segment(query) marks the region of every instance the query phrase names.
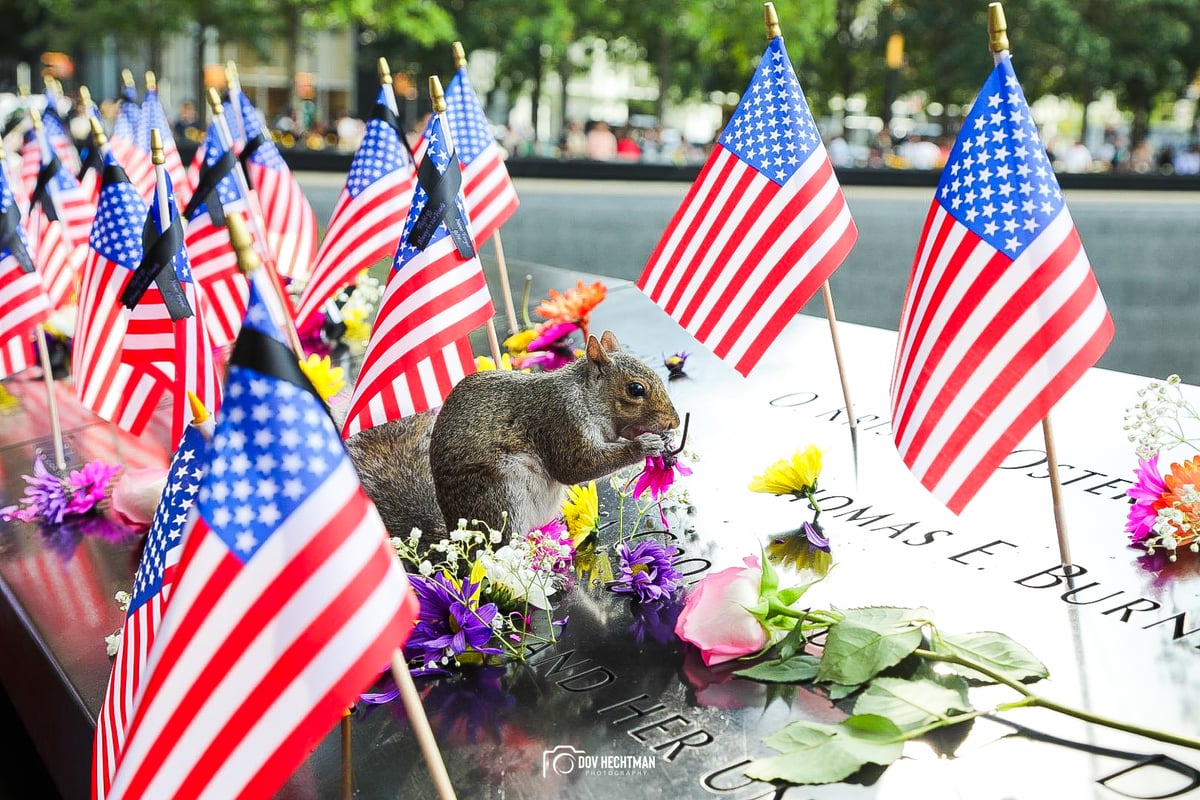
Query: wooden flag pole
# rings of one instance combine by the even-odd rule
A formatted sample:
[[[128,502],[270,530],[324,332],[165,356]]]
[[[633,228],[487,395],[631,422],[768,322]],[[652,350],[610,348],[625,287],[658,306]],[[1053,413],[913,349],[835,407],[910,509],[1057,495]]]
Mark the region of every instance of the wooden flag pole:
[[[1072,563],[1071,559],[1058,463],[1049,414],[1043,418],[1042,426],[1057,538],[1061,564],[1065,566]],[[1002,3],[998,2],[990,2],[988,8],[988,22],[989,46],[992,53],[994,64],[998,64],[1003,58],[1007,57],[1010,46]]]
[[[47,407],[49,415],[56,467],[60,476],[65,476],[67,467],[63,437],[50,359],[47,335],[43,324],[38,324],[36,328],[36,338],[47,396]]]
[[[421,748],[441,800],[456,800],[456,795],[447,772],[435,737],[427,717],[401,648],[397,648],[392,655],[391,671],[400,693],[401,698]]]
[[[350,800],[353,796],[353,776],[352,729],[350,724],[351,714],[351,709],[347,709],[343,714],[340,724],[342,771],[342,800]]]
[[[47,336],[44,324],[38,324],[35,329],[35,334],[47,397],[47,403],[56,468],[60,476],[65,476],[67,467],[64,443],[51,363]],[[43,162],[49,154],[49,144],[46,139],[39,110],[31,105],[29,112]],[[50,195],[50,203],[54,202]]]
[[[430,76],[429,81],[433,110],[439,116],[447,149],[452,158],[457,158],[451,133],[444,117],[446,106],[443,88],[437,76]],[[494,320],[493,318],[489,318],[486,323],[487,335],[490,349],[497,369],[501,368],[502,357]]]
[[[519,330],[517,322],[514,304],[512,298],[510,282],[499,230],[497,229],[493,234],[491,238],[495,248],[498,268],[498,272],[508,325],[509,335],[516,334]],[[463,46],[460,41],[455,41],[452,46],[456,70],[460,70],[467,65],[467,60]]]
[[[832,345],[839,376],[851,439],[853,460],[856,480],[858,469],[858,436],[857,419],[852,402],[847,374],[841,348],[836,316],[830,283],[826,279],[821,288],[826,315],[830,331]],[[781,26],[773,2],[764,2],[764,19],[767,41],[782,37]]]

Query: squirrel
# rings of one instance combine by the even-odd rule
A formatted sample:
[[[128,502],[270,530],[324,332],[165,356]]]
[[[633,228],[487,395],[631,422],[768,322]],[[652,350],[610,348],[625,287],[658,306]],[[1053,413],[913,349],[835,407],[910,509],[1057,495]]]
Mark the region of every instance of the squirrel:
[[[659,376],[641,360],[623,351],[614,334],[606,330],[599,339],[589,335],[584,356],[554,372],[530,373],[502,370],[480,371],[467,376],[455,386],[440,409],[399,419],[355,433],[346,443],[364,489],[374,501],[391,535],[406,535],[414,526],[441,539],[463,519],[482,521],[508,539],[550,522],[559,515],[567,486],[602,478],[666,450],[680,419]]]

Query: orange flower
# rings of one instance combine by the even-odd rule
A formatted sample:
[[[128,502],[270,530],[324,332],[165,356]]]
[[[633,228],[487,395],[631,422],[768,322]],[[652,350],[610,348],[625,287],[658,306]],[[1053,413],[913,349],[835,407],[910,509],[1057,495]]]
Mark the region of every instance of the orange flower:
[[[1163,477],[1167,490],[1154,505],[1159,518],[1168,522],[1173,530],[1175,546],[1190,545],[1200,537],[1200,457],[1196,457],[1181,464],[1173,464],[1170,471]]]
[[[588,335],[588,324],[590,313],[606,296],[606,285],[599,280],[590,286],[585,286],[584,281],[578,280],[576,288],[567,290],[566,294],[561,294],[555,290],[550,289],[548,299],[542,301],[540,305],[535,309],[538,314],[551,321],[574,323],[581,328],[585,342]]]

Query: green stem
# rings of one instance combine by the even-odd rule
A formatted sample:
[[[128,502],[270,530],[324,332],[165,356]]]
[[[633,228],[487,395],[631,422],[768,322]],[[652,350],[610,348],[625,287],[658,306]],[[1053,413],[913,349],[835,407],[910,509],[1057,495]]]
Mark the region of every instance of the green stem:
[[[1022,705],[1046,708],[1080,720],[1112,729],[1134,734],[1162,742],[1200,750],[1200,740],[1190,738],[1162,731],[1122,722],[1078,708],[1056,702],[1030,691],[1025,685],[1000,674],[983,665],[955,654],[946,654],[918,648],[913,653],[923,659],[958,665],[979,672],[1019,693],[1025,700]]]
[[[772,598],[769,602],[768,612],[769,616],[782,616],[796,619],[805,622],[813,623],[813,627],[828,627],[842,621],[843,617],[831,611],[819,610],[798,610],[783,605]]]
[[[532,277],[527,274],[522,294],[521,311],[522,319],[525,329],[533,328],[529,315],[529,305],[532,281]]]
[[[811,486],[805,490],[804,495],[814,513],[812,524],[815,526],[820,515],[821,509],[818,503],[813,490]]]

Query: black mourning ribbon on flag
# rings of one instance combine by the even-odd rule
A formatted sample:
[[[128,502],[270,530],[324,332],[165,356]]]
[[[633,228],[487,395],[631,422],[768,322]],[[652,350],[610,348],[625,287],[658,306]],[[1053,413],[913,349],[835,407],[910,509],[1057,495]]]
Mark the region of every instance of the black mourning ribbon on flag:
[[[249,160],[258,149],[263,145],[265,140],[260,133],[247,141],[242,151],[238,157],[238,161],[242,164],[243,172],[246,176],[247,186],[250,190],[254,188],[251,182],[251,173],[249,169]]]
[[[418,181],[428,196],[427,202],[408,235],[408,243],[420,250],[424,250],[440,224],[444,222],[461,258],[471,258],[475,253],[466,220],[455,201],[462,182],[462,176],[457,157],[452,153],[449,158],[449,164],[444,172],[440,175],[428,155],[423,159],[418,171]]]
[[[10,202],[4,214],[0,216],[0,249],[7,250],[12,253],[23,273],[31,273],[35,271],[34,263],[18,232],[20,225],[20,214],[15,204]]]
[[[296,354],[286,345],[250,325],[243,325],[239,332],[229,359],[229,365],[248,368],[270,377],[290,383],[316,397],[332,419],[332,415],[326,403],[320,400],[320,396],[310,380],[301,369]]]
[[[158,286],[164,303],[172,320],[177,321],[189,317],[193,313],[185,295],[180,281],[171,262],[182,246],[184,236],[183,225],[180,216],[176,216],[163,234],[158,233],[151,210],[147,215],[143,230],[143,258],[126,285],[120,297],[121,302],[129,309],[133,309],[142,298],[152,282]]]
[[[202,204],[206,205],[214,224],[220,226],[226,224],[221,201],[217,192],[219,182],[232,173],[238,163],[231,151],[226,150],[218,160],[211,165],[205,164],[200,170],[197,187],[181,216],[190,220]]]
[[[104,165],[104,160],[99,148],[96,146],[94,136],[92,139],[92,146],[88,148],[86,158],[82,161],[77,180],[82,181],[89,169],[102,170]]]
[[[43,165],[38,173],[35,187],[31,195],[30,203],[31,207],[40,203],[44,213],[48,220],[54,221],[58,219],[57,211],[54,206],[52,198],[48,189],[50,181],[57,175],[62,165],[57,155],[52,153],[49,162]]]
[[[412,147],[404,130],[395,112],[388,106],[377,102],[374,108],[371,118],[381,120],[393,129],[406,149],[412,163],[416,164],[416,159]]]

